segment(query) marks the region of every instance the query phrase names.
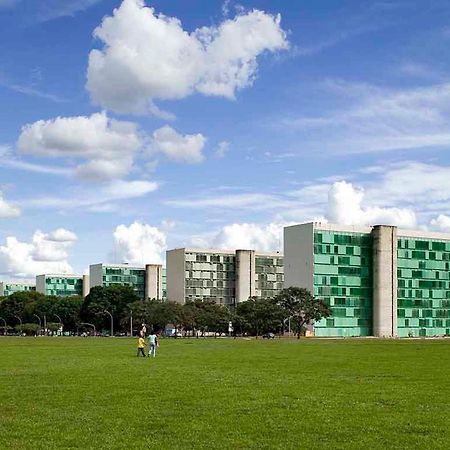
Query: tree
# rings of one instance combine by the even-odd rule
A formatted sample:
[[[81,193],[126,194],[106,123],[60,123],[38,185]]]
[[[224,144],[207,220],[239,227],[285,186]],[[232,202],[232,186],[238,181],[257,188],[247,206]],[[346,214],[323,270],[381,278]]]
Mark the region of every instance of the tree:
[[[328,306],[323,300],[317,299],[312,295],[310,291],[304,288],[290,287],[282,290],[275,298],[275,302],[282,307],[294,322],[296,327],[297,338],[299,338],[305,326],[330,316],[331,312]]]
[[[255,297],[251,297],[248,301],[244,302],[238,304],[236,309],[237,321],[241,328],[241,330],[257,336],[269,332],[277,331],[280,328],[284,315],[282,308],[272,299],[259,298]]]
[[[114,323],[117,324],[123,323],[122,319],[129,314],[129,305],[140,300],[131,286],[114,285],[105,287],[101,286],[93,287],[85,298],[80,311],[80,316],[83,321],[93,323],[99,329],[105,329],[109,330],[110,326],[110,318],[105,314],[105,309],[113,315]]]

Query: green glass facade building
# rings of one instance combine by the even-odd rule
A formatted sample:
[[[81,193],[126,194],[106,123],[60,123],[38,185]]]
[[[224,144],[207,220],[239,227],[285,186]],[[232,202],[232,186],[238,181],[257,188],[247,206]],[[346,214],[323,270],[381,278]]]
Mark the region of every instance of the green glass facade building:
[[[21,292],[25,292],[34,291],[36,290],[36,286],[34,285],[22,283],[16,283],[0,282],[0,297],[3,296],[8,296],[14,294],[12,293]]]
[[[36,276],[36,291],[46,295],[64,297],[66,296],[83,295],[83,276],[60,274],[44,274]]]
[[[406,237],[401,236],[398,240],[398,256],[397,265],[398,287],[398,336],[407,336],[411,334],[419,336],[450,335],[450,240],[429,239]]]
[[[399,230],[395,227],[382,226],[368,227],[343,226],[330,224],[308,223],[285,228],[284,244],[285,286],[296,286],[308,288],[316,297],[324,300],[330,306],[331,316],[314,324],[314,335],[319,336],[416,336],[435,336],[450,335],[450,235],[420,231]]]
[[[135,266],[127,264],[108,264],[98,263],[90,266],[90,287],[99,286],[112,286],[116,285],[125,286],[131,286],[138,297],[142,299],[155,299],[162,300],[164,291],[164,282],[165,280],[163,267],[161,265],[151,264],[145,266]]]

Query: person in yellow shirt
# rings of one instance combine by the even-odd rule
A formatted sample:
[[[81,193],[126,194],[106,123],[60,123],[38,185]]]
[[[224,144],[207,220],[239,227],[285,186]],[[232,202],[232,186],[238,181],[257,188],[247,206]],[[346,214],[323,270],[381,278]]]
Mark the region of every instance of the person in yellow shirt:
[[[141,354],[144,357],[146,357],[145,352],[145,340],[144,338],[140,336],[138,340],[138,345],[137,356],[138,358]]]

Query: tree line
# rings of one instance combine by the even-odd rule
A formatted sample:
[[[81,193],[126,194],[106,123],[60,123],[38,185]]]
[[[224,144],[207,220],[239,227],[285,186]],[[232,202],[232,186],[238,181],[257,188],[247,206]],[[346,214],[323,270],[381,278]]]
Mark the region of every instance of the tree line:
[[[5,323],[9,332],[15,331],[28,334],[37,334],[45,328],[46,332],[59,330],[62,324],[65,332],[77,333],[94,329],[105,334],[110,333],[112,319],[114,333],[130,333],[132,322],[134,334],[144,322],[147,327],[157,332],[162,332],[168,324],[172,324],[174,329],[183,336],[197,336],[228,334],[230,330],[229,326],[231,321],[233,335],[243,335],[260,336],[269,332],[280,333],[286,330],[289,322],[292,330],[299,338],[307,325],[330,315],[330,310],[324,301],[317,299],[306,289],[293,287],[282,290],[275,298],[251,298],[232,309],[214,302],[197,300],[184,303],[152,300],[144,301],[138,297],[131,287],[123,286],[93,287],[85,299],[79,296],[67,297],[48,296],[35,292],[19,292],[0,299],[0,331]]]

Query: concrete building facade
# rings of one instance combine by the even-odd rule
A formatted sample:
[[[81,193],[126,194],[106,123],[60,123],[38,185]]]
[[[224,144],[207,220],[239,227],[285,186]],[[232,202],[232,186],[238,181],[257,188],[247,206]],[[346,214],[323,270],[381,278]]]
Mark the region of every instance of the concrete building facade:
[[[36,286],[32,284],[22,283],[18,283],[0,282],[0,297],[12,295],[13,293],[20,292],[36,291]]]
[[[90,288],[97,286],[111,286],[116,285],[131,286],[139,298],[144,299],[153,299],[162,300],[164,292],[164,283],[165,275],[162,265],[149,264],[145,266],[135,266],[127,264],[110,264],[98,263],[90,266]]]
[[[420,231],[401,230],[391,226],[358,227],[316,223],[308,223],[286,227],[284,231],[284,249],[285,287],[296,286],[308,288],[317,297],[326,301],[332,312],[331,316],[314,324],[315,336],[370,336],[389,337],[450,335],[450,235]]]
[[[180,248],[167,251],[166,255],[167,273],[167,299],[183,303],[190,300],[211,300],[231,307],[253,296],[260,297],[273,297],[282,289],[283,281],[283,257],[279,254],[260,253],[253,250],[238,250],[232,251],[217,249],[199,249]]]
[[[79,275],[65,274],[44,274],[36,276],[36,291],[45,295],[54,296],[71,296],[76,295],[83,296],[83,276]]]

